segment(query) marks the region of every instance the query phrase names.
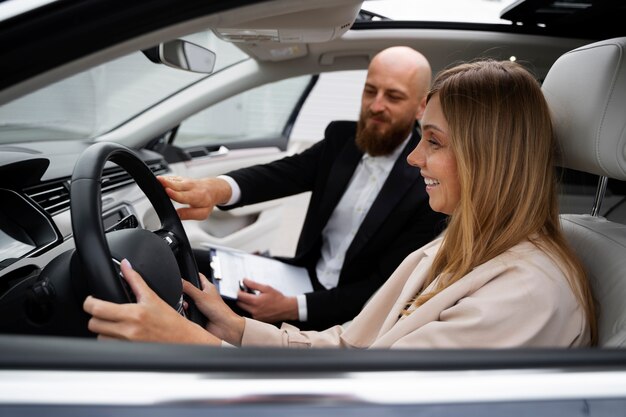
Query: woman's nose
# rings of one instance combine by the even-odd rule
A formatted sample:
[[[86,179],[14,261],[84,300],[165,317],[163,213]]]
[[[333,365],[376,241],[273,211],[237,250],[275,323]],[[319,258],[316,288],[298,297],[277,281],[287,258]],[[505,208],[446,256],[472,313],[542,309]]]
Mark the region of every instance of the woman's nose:
[[[422,145],[423,147],[421,139],[420,141],[416,147],[407,157],[407,162],[412,166],[423,168],[425,159],[423,155],[422,147]]]

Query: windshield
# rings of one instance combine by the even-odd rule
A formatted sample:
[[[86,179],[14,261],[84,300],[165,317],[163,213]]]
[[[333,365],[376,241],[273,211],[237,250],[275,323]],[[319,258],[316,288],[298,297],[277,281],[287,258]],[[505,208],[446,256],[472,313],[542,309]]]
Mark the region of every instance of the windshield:
[[[7,0],[0,3],[0,21],[2,21],[18,15],[25,12],[45,5],[53,2],[58,0]]]
[[[50,140],[81,140],[93,138],[106,132],[132,118],[171,95],[210,75],[188,72],[151,62],[139,51],[77,74],[6,104],[0,107],[0,143],[9,143]],[[214,51],[217,56],[214,72],[229,66],[249,57],[234,45],[220,40],[211,31],[204,31],[183,38]]]
[[[84,140],[94,138],[113,129],[177,92],[209,75],[187,72],[150,62],[142,53],[138,51],[67,78],[0,107],[0,144],[33,141],[58,140]],[[395,20],[448,21],[492,23],[505,22],[499,19],[500,12],[515,0],[410,0],[364,1],[363,10]],[[210,49],[217,54],[215,72],[249,57],[233,44],[221,40],[210,31],[206,31],[185,37],[185,39]],[[35,5],[49,0],[33,0]]]

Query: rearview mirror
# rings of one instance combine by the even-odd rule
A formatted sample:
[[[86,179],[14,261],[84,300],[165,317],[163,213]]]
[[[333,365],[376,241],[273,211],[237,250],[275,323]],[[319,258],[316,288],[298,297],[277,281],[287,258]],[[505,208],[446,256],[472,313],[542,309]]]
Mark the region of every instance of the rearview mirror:
[[[152,62],[161,63],[174,68],[201,73],[211,73],[214,68],[216,58],[216,54],[212,51],[190,42],[179,39],[175,39],[142,51]]]

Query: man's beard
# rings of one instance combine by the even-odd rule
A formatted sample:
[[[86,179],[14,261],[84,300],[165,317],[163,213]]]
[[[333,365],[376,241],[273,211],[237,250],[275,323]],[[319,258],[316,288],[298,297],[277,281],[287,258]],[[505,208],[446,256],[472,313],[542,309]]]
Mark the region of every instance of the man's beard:
[[[362,151],[372,156],[383,156],[391,154],[409,135],[413,127],[415,120],[398,121],[397,123],[388,125],[389,129],[382,131],[376,123],[368,128],[365,121],[373,115],[367,111],[361,113],[357,126],[356,137],[356,145]],[[379,119],[383,118],[386,123],[390,121],[382,115],[376,115]]]

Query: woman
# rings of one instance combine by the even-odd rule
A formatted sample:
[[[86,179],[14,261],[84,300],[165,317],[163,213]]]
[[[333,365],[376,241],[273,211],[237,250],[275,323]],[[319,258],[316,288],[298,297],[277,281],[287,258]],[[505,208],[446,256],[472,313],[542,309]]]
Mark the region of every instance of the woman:
[[[384,285],[347,328],[336,326],[322,332],[302,332],[288,324],[280,328],[238,316],[225,306],[213,286],[202,277],[204,292],[185,282],[183,288],[209,320],[206,330],[179,317],[147,287],[139,275],[125,262],[122,269],[138,300],[138,304],[117,305],[88,297],[83,308],[93,316],[88,328],[104,337],[214,344],[224,341],[236,345],[318,347],[395,348],[438,348],[583,346],[595,343],[597,332],[593,301],[582,266],[566,243],[559,227],[556,183],[553,162],[555,144],[547,105],[536,80],[519,65],[511,62],[482,61],[458,66],[442,72],[435,80],[422,121],[423,138],[407,161],[421,170],[433,210],[451,215],[444,235],[408,256]]]

